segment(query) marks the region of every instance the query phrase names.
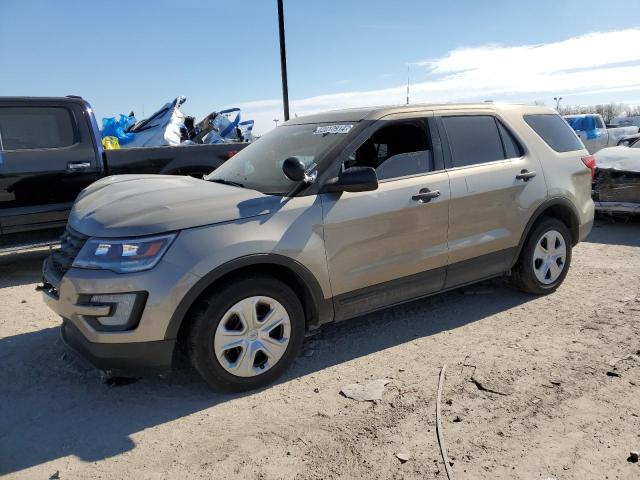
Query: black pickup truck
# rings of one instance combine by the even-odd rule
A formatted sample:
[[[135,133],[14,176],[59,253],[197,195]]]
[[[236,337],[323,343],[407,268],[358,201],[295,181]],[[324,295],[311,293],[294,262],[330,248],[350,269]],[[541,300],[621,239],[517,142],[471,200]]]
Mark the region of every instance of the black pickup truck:
[[[103,150],[100,133],[90,105],[80,97],[0,97],[0,253],[47,243],[55,239],[65,224],[72,205],[79,192],[99,178],[110,175],[136,173],[170,174],[200,176],[211,172],[247,144],[243,143],[208,145],[192,145],[112,150]]]

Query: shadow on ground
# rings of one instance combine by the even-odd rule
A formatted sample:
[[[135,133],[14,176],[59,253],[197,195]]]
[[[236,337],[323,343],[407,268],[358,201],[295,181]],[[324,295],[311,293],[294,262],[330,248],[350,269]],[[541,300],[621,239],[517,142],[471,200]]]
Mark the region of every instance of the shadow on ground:
[[[585,241],[590,243],[613,244],[636,247],[640,247],[640,216],[632,217],[613,217],[607,216],[605,217],[598,217],[591,232]]]
[[[74,455],[89,463],[135,449],[132,434],[235,399],[241,395],[224,395],[211,392],[195,373],[184,367],[166,376],[145,378],[137,382],[122,386],[110,386],[102,381],[98,372],[67,356],[60,341],[58,328],[51,328],[0,339],[0,383],[3,387],[0,396],[0,474],[11,473],[69,455]],[[340,363],[443,331],[466,325],[528,301],[530,297],[494,282],[491,286],[495,302],[488,303],[476,295],[463,295],[459,292],[453,292],[408,304],[341,324],[328,326],[312,338],[314,353],[312,357],[300,357],[281,382],[286,382]]]
[[[31,251],[0,256],[0,288],[10,287],[36,283],[41,282],[42,263],[48,254],[48,250],[39,250],[37,251]]]

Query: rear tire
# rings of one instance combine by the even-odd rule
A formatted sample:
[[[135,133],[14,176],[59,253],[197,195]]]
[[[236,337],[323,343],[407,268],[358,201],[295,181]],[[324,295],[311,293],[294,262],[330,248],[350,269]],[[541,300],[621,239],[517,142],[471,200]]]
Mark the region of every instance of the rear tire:
[[[512,272],[512,283],[522,291],[538,295],[545,295],[553,292],[562,284],[569,270],[572,253],[572,241],[570,231],[564,223],[557,219],[549,217],[543,217],[533,227],[526,240],[517,263]]]
[[[203,299],[192,318],[186,341],[187,353],[192,364],[205,381],[215,390],[229,392],[241,392],[264,387],[279,378],[293,362],[302,348],[305,329],[305,317],[301,302],[291,288],[272,277],[258,275],[237,280],[219,289],[207,298]]]

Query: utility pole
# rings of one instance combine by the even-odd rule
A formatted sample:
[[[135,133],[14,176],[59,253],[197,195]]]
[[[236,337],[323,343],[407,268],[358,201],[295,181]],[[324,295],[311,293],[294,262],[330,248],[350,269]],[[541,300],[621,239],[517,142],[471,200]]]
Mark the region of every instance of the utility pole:
[[[556,110],[559,111],[560,107],[560,101],[564,98],[562,97],[554,97],[554,99],[556,102]]]
[[[284,117],[285,121],[289,120],[289,110],[288,87],[287,73],[286,58],[285,37],[283,6],[283,0],[277,0],[278,9],[279,31],[280,52],[282,84],[283,95]]]
[[[407,89],[406,104],[409,105],[410,86],[410,67],[411,66],[407,65]]]

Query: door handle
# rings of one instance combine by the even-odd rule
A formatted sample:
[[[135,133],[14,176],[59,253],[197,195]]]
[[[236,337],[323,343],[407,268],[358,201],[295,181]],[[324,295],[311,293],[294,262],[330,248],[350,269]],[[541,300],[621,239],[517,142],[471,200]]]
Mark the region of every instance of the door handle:
[[[432,191],[427,188],[422,188],[418,194],[412,196],[412,200],[417,201],[421,203],[428,203],[433,199],[439,197],[442,193],[438,190],[434,190]]]
[[[536,172],[529,172],[528,170],[524,169],[515,177],[515,178],[519,180],[522,180],[526,182],[532,178],[536,177]]]
[[[79,162],[68,162],[67,165],[67,170],[70,171],[75,171],[80,170],[87,169],[91,167],[91,162],[85,161],[81,161]]]

